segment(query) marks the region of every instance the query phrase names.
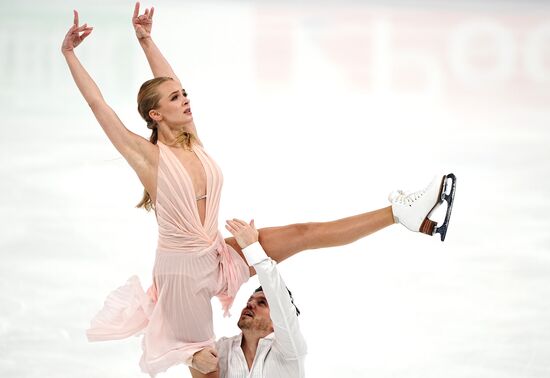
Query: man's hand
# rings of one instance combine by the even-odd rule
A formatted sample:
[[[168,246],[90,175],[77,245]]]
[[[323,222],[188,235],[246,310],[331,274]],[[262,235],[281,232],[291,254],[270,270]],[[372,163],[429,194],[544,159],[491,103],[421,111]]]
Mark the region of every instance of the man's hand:
[[[235,238],[237,242],[241,248],[245,248],[250,245],[258,241],[259,234],[254,225],[254,220],[251,220],[250,224],[238,219],[235,219],[226,221],[226,228]]]
[[[192,367],[197,370],[204,374],[207,374],[218,370],[218,359],[216,350],[210,347],[206,347],[193,355],[192,363]]]
[[[152,28],[153,20],[152,20],[154,12],[154,7],[151,7],[151,9],[145,9],[144,15],[139,15],[139,11],[140,3],[136,2],[132,19],[132,23],[134,27],[136,35],[138,39],[145,39],[150,37]]]

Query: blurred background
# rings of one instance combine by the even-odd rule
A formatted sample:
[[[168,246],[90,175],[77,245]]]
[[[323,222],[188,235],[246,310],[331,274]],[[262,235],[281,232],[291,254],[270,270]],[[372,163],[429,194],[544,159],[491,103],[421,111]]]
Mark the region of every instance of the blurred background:
[[[534,378],[550,377],[550,148],[550,3],[543,1],[176,1],[160,0],[141,7],[155,6],[153,37],[174,68],[188,92],[201,140],[224,171],[225,183],[219,219],[254,218],[258,227],[335,219],[387,206],[387,194],[394,189],[415,190],[425,187],[435,173],[456,173],[458,180],[456,199],[446,242],[394,226],[348,246],[301,253],[279,266],[301,312],[300,321],[309,346],[306,369],[307,377]],[[148,138],[148,131],[136,110],[136,97],[140,84],[152,77],[131,26],[133,1],[2,1],[0,7],[0,108],[2,112],[0,147],[0,258],[0,375],[7,377],[139,377],[140,339],[88,344],[84,331],[109,292],[137,273],[145,287],[150,284],[157,234],[154,215],[134,208],[143,191],[133,171],[111,146],[73,82],[59,49],[72,20],[72,9],[79,9],[81,22],[95,26],[92,34],[76,52],[128,129]],[[214,302],[217,336],[238,334],[235,316],[223,320],[219,303]],[[257,283],[254,277],[242,288],[232,310],[237,315]],[[185,366],[170,369],[163,377],[189,376]]]

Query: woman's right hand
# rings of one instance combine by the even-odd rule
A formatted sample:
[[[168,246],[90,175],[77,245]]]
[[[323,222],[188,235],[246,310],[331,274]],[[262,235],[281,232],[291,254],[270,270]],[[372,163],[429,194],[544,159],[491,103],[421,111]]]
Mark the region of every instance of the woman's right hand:
[[[154,12],[154,7],[151,7],[151,9],[145,9],[144,14],[139,16],[139,11],[140,3],[136,2],[132,19],[132,23],[134,27],[136,35],[138,39],[145,39],[150,37],[152,28],[153,20],[152,20]]]
[[[90,27],[85,24],[79,27],[78,25],[79,21],[78,12],[74,9],[74,22],[64,38],[61,48],[62,53],[73,51],[87,36],[91,34],[93,27]]]

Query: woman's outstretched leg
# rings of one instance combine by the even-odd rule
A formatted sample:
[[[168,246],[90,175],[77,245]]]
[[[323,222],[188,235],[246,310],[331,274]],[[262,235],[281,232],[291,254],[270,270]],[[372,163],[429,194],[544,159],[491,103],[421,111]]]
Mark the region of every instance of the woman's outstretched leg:
[[[259,229],[259,241],[268,256],[276,261],[280,262],[297,253],[306,250],[338,246],[348,244],[382,229],[395,223],[391,207],[381,209],[333,221],[301,223],[277,227],[272,227]],[[227,238],[226,243],[230,245],[244,258],[241,250],[234,238]],[[250,274],[254,274],[253,269]]]
[[[444,240],[452,207],[456,183],[456,176],[451,174],[436,177],[424,190],[408,194],[398,190],[390,195],[391,206],[377,210],[329,222],[315,222],[295,224],[279,227],[264,228],[259,230],[259,241],[266,253],[275,261],[280,262],[297,253],[304,250],[338,246],[348,244],[398,222],[412,231],[425,233],[431,235],[440,233],[442,242]],[[429,217],[433,210],[443,202],[447,202],[447,213],[443,224],[439,227]],[[230,245],[244,258],[241,250],[234,238],[229,238],[225,241]],[[251,275],[256,274],[251,267]]]
[[[306,250],[339,246],[348,244],[394,224],[394,220],[391,207],[381,209],[329,222],[312,222],[276,227],[263,228],[259,230],[259,240],[267,254],[276,261],[280,262],[297,253]]]

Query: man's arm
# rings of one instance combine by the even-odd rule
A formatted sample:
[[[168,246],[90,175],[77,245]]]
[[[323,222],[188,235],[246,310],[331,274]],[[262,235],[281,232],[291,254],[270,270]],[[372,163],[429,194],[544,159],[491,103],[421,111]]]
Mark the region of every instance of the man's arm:
[[[286,286],[278,271],[276,262],[271,259],[265,252],[258,241],[258,234],[253,221],[249,224],[243,221],[234,219],[233,221],[228,221],[226,227],[234,236],[241,247],[249,265],[254,267],[269,305],[271,319],[273,323],[275,336],[274,345],[285,358],[294,359],[305,355],[307,351],[306,342],[300,330],[295,306],[292,302]]]
[[[218,370],[218,359],[217,352],[214,348],[206,347],[201,350],[193,355],[192,362],[192,367],[197,370],[204,374],[208,374]]]

